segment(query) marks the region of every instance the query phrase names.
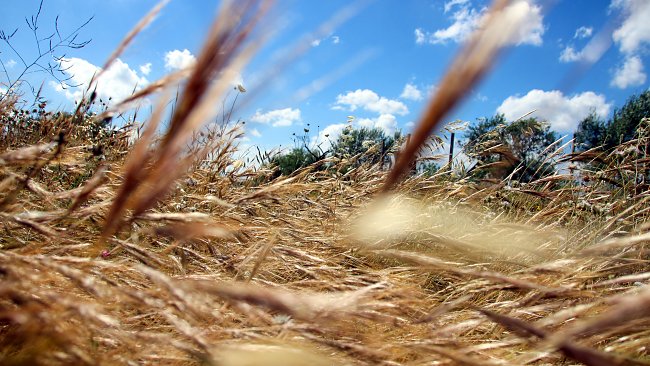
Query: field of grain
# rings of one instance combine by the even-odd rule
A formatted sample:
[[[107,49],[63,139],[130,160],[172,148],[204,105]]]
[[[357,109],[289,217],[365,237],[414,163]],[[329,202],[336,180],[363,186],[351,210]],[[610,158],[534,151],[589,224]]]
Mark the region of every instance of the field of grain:
[[[225,80],[242,66],[258,44],[246,41],[266,9],[252,0],[223,12],[220,19],[237,19],[241,22],[216,22],[194,69],[170,75],[133,96],[134,100],[163,89],[171,81],[186,78],[174,115],[164,117],[165,108],[156,108],[145,126],[125,126],[117,130],[100,128],[108,113],[92,113],[93,93],[72,114],[20,109],[12,97],[0,101],[0,219],[0,362],[4,365],[332,365],[650,365],[649,193],[638,177],[649,169],[650,160],[637,149],[650,139],[643,131],[608,155],[593,151],[569,155],[559,149],[554,159],[572,165],[570,170],[527,183],[482,180],[444,170],[432,176],[405,175],[422,142],[487,69],[501,45],[489,26],[463,49],[391,170],[381,165],[354,164],[361,156],[322,162],[328,169],[307,166],[291,176],[275,177],[272,167],[241,163],[237,150],[242,133],[238,125],[203,125],[228,84]],[[149,18],[145,18],[109,60],[114,59]],[[503,26],[503,20],[495,15],[492,23]]]

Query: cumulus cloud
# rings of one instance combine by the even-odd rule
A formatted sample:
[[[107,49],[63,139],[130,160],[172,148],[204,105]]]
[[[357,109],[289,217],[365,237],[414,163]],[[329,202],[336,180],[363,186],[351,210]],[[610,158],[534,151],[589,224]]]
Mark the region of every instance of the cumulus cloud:
[[[324,150],[331,148],[332,143],[336,141],[348,124],[344,123],[339,123],[337,124],[332,124],[327,126],[322,130],[320,131],[319,135],[312,138],[312,146],[318,146]]]
[[[620,52],[624,54],[624,60],[616,70],[609,85],[622,89],[632,86],[639,86],[646,82],[646,75],[644,71],[644,66],[639,55],[650,42],[650,11],[650,2],[646,0],[613,0],[610,8],[620,10],[624,19],[619,27],[613,32],[612,37],[615,43],[618,45]]]
[[[368,89],[356,89],[358,90],[348,92],[344,95],[340,94],[337,97],[334,109],[346,109],[352,111],[354,111],[359,108],[372,112],[375,112],[381,114],[392,114],[405,115],[409,113],[408,109],[405,104],[399,101],[381,97],[373,91]]]
[[[281,109],[273,110],[263,113],[259,109],[250,119],[250,121],[263,124],[268,124],[274,127],[279,127],[290,126],[294,123],[301,121],[301,112],[299,109],[287,108]]]
[[[416,86],[410,83],[407,83],[404,87],[404,88],[400,96],[401,99],[411,100],[415,101],[419,101],[423,99],[423,94],[421,90]]]
[[[139,68],[141,73],[146,76],[150,74],[152,65],[152,63],[147,63],[145,64],[140,66]]]
[[[540,119],[548,122],[553,130],[563,133],[574,131],[580,121],[593,112],[601,117],[606,118],[609,113],[611,106],[606,100],[605,96],[590,91],[570,96],[563,95],[562,92],[556,90],[550,91],[544,91],[535,89],[530,91],[524,96],[509,96],[497,109],[497,113],[503,113],[508,120],[514,120],[534,110],[536,111],[534,115]]]
[[[621,66],[617,69],[611,82],[611,85],[620,89],[624,89],[631,86],[638,86],[644,84],[646,80],[646,76],[641,59],[637,56],[632,56],[627,58]]]
[[[15,60],[11,59],[9,60],[5,63],[5,67],[9,69],[13,68],[17,63]]]
[[[429,37],[429,43],[442,44],[452,41],[457,43],[465,40],[478,26],[481,19],[481,11],[473,8],[466,4],[462,4],[451,16],[452,24],[447,28],[434,31]]]
[[[450,19],[452,23],[449,27],[431,32],[426,32],[419,28],[415,30],[416,43],[445,44],[451,42],[459,43],[465,41],[486,19],[487,8],[474,8],[469,0],[450,0],[444,5],[445,13],[451,12]],[[543,17],[540,6],[535,4],[533,0],[515,0],[504,9],[504,15],[516,25],[511,37],[507,40],[508,44],[516,45],[527,44],[538,46],[543,43],[542,37],[544,33]]]
[[[625,53],[632,53],[637,52],[642,45],[646,43],[650,43],[650,22],[647,20],[650,19],[650,2],[646,0],[613,0],[610,7],[621,10],[625,18],[620,27],[615,30],[613,34],[614,41],[618,44],[621,51]]]
[[[137,72],[131,69],[128,64],[118,58],[102,75],[98,80],[96,90],[98,97],[107,102],[109,97],[112,97],[112,103],[122,100],[131,95],[133,91],[143,87],[149,83],[146,78],[138,76]],[[83,93],[87,88],[91,78],[101,70],[101,68],[81,58],[62,58],[60,61],[61,67],[70,78],[69,84],[80,85],[77,87],[64,89],[59,83],[51,82],[50,84],[56,91],[64,94],[66,98],[72,101],[77,101],[81,100]]]
[[[593,32],[593,28],[591,27],[582,26],[578,28],[577,28],[574,35],[574,38],[579,39],[587,38],[591,36]]]
[[[338,36],[334,36],[330,37],[332,38],[332,43],[335,44],[339,44],[340,42],[340,37]]]
[[[378,128],[384,131],[388,135],[393,135],[397,130],[398,126],[397,121],[395,116],[391,114],[382,114],[375,118],[362,118],[357,120],[356,123],[358,127],[373,128]]]
[[[165,68],[169,70],[179,70],[193,65],[196,61],[195,57],[189,50],[185,49],[183,50],[175,50],[169,51],[165,54],[164,58],[165,64]]]

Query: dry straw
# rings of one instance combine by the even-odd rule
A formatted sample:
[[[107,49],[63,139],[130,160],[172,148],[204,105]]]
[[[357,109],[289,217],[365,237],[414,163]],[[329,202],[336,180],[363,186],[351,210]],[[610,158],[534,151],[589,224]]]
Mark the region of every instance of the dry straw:
[[[214,365],[344,364],[349,365],[545,365],[553,364],[640,365],[649,363],[650,326],[648,272],[648,196],[636,179],[649,163],[638,147],[648,145],[646,134],[618,146],[611,156],[594,151],[563,156],[559,142],[548,148],[553,158],[577,164],[573,174],[558,174],[521,185],[507,177],[495,183],[446,171],[430,177],[411,176],[396,185],[423,139],[486,71],[508,38],[502,25],[516,26],[507,9],[518,2],[496,1],[483,27],[473,36],[446,75],[409,144],[390,173],[356,155],[339,161],[330,159],[297,171],[293,176],[272,179],[272,169],[242,165],[235,156],[241,131],[237,126],[203,127],[232,79],[259,46],[256,31],[270,4],[252,1],[224,3],[194,67],[158,81],[126,101],[131,102],[187,77],[169,124],[160,128],[168,95],[164,93],[137,141],[129,142],[132,131],[115,132],[96,142],[88,131],[97,120],[64,115],[45,115],[38,124],[24,125],[15,99],[5,98],[0,105],[4,134],[0,140],[0,218],[4,235],[0,237],[0,364],[13,365],[209,364]],[[110,59],[115,59],[160,9],[156,8],[131,32]],[[64,141],[56,132],[66,127]],[[394,188],[392,195],[377,193]]]

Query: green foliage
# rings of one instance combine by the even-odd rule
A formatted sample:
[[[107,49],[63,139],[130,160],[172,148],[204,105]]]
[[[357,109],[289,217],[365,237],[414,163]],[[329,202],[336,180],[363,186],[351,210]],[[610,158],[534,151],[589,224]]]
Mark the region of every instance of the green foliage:
[[[639,124],[644,117],[650,117],[650,91],[646,91],[638,95],[634,95],[630,97],[621,109],[615,111],[611,120],[607,127],[607,135],[605,140],[605,144],[608,148],[612,148],[620,143],[632,140],[635,136]]]
[[[439,172],[441,168],[440,167],[439,165],[435,163],[430,162],[421,165],[418,170],[419,170],[421,174],[425,177],[430,177],[434,175]]]
[[[599,120],[593,114],[581,121],[576,132],[577,150],[582,151],[590,149],[602,145],[605,150],[610,150],[620,144],[631,140],[635,138],[641,120],[646,117],[650,117],[650,91],[644,91],[643,93],[631,96],[626,102],[622,108],[615,111],[611,119],[606,123]]]
[[[270,159],[270,165],[277,168],[276,177],[280,175],[289,176],[298,170],[323,160],[328,157],[333,157],[341,161],[347,161],[343,166],[347,168],[360,166],[364,164],[377,164],[383,161],[388,153],[392,151],[401,137],[398,131],[392,136],[387,136],[384,131],[378,128],[363,128],[355,129],[349,124],[334,142],[329,150],[324,150],[319,147],[310,147],[307,128],[304,136],[296,137],[299,146],[283,154],[278,154]],[[331,168],[331,165],[321,165],[319,169]]]
[[[294,148],[287,153],[277,155],[271,159],[271,164],[277,167],[279,175],[283,175],[288,176],[300,169],[310,165],[325,158],[311,152],[305,147]]]
[[[554,165],[545,160],[551,152],[544,150],[557,139],[555,132],[551,131],[548,125],[539,121],[535,118],[530,118],[508,123],[502,114],[498,114],[493,117],[482,120],[476,125],[468,127],[466,149],[467,153],[478,160],[476,176],[494,178],[503,178],[512,174],[512,179],[523,182],[528,182],[552,174],[554,170]]]
[[[595,113],[591,113],[590,115],[580,122],[575,134],[575,143],[577,151],[584,151],[603,144],[607,135],[607,124],[598,117]]]
[[[376,164],[382,162],[388,152],[396,146],[396,142],[400,140],[401,136],[401,132],[397,132],[392,136],[387,136],[383,130],[379,128],[363,128],[355,129],[348,125],[334,143],[332,147],[331,154],[335,157],[341,159],[347,159],[355,157],[354,165],[359,166],[363,164]]]

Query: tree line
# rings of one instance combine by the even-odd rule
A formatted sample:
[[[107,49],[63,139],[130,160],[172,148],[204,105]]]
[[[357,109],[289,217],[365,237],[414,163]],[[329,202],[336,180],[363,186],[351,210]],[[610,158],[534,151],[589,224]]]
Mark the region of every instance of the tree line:
[[[475,124],[468,127],[462,147],[465,153],[473,162],[465,171],[478,178],[493,179],[508,177],[519,182],[529,182],[555,173],[556,169],[553,157],[562,146],[558,134],[546,123],[535,117],[528,117],[509,123],[501,113],[491,117],[481,119]],[[330,158],[338,161],[348,159],[350,166],[359,166],[363,164],[388,164],[389,155],[397,151],[405,137],[399,132],[389,136],[379,128],[352,128],[351,122],[334,141],[329,141],[329,147],[325,149],[320,145],[314,145],[307,135],[295,140],[301,143],[288,151],[270,158],[267,164],[276,168],[276,175],[290,175],[300,169]],[[642,118],[650,117],[650,90],[640,94],[631,96],[621,108],[615,110],[610,119],[604,120],[593,112],[579,122],[571,149],[577,153],[594,149],[601,152],[607,152],[619,145],[636,138]],[[432,173],[437,171],[439,167],[434,164],[421,165],[420,171]],[[327,164],[323,164],[322,169],[327,168]]]

